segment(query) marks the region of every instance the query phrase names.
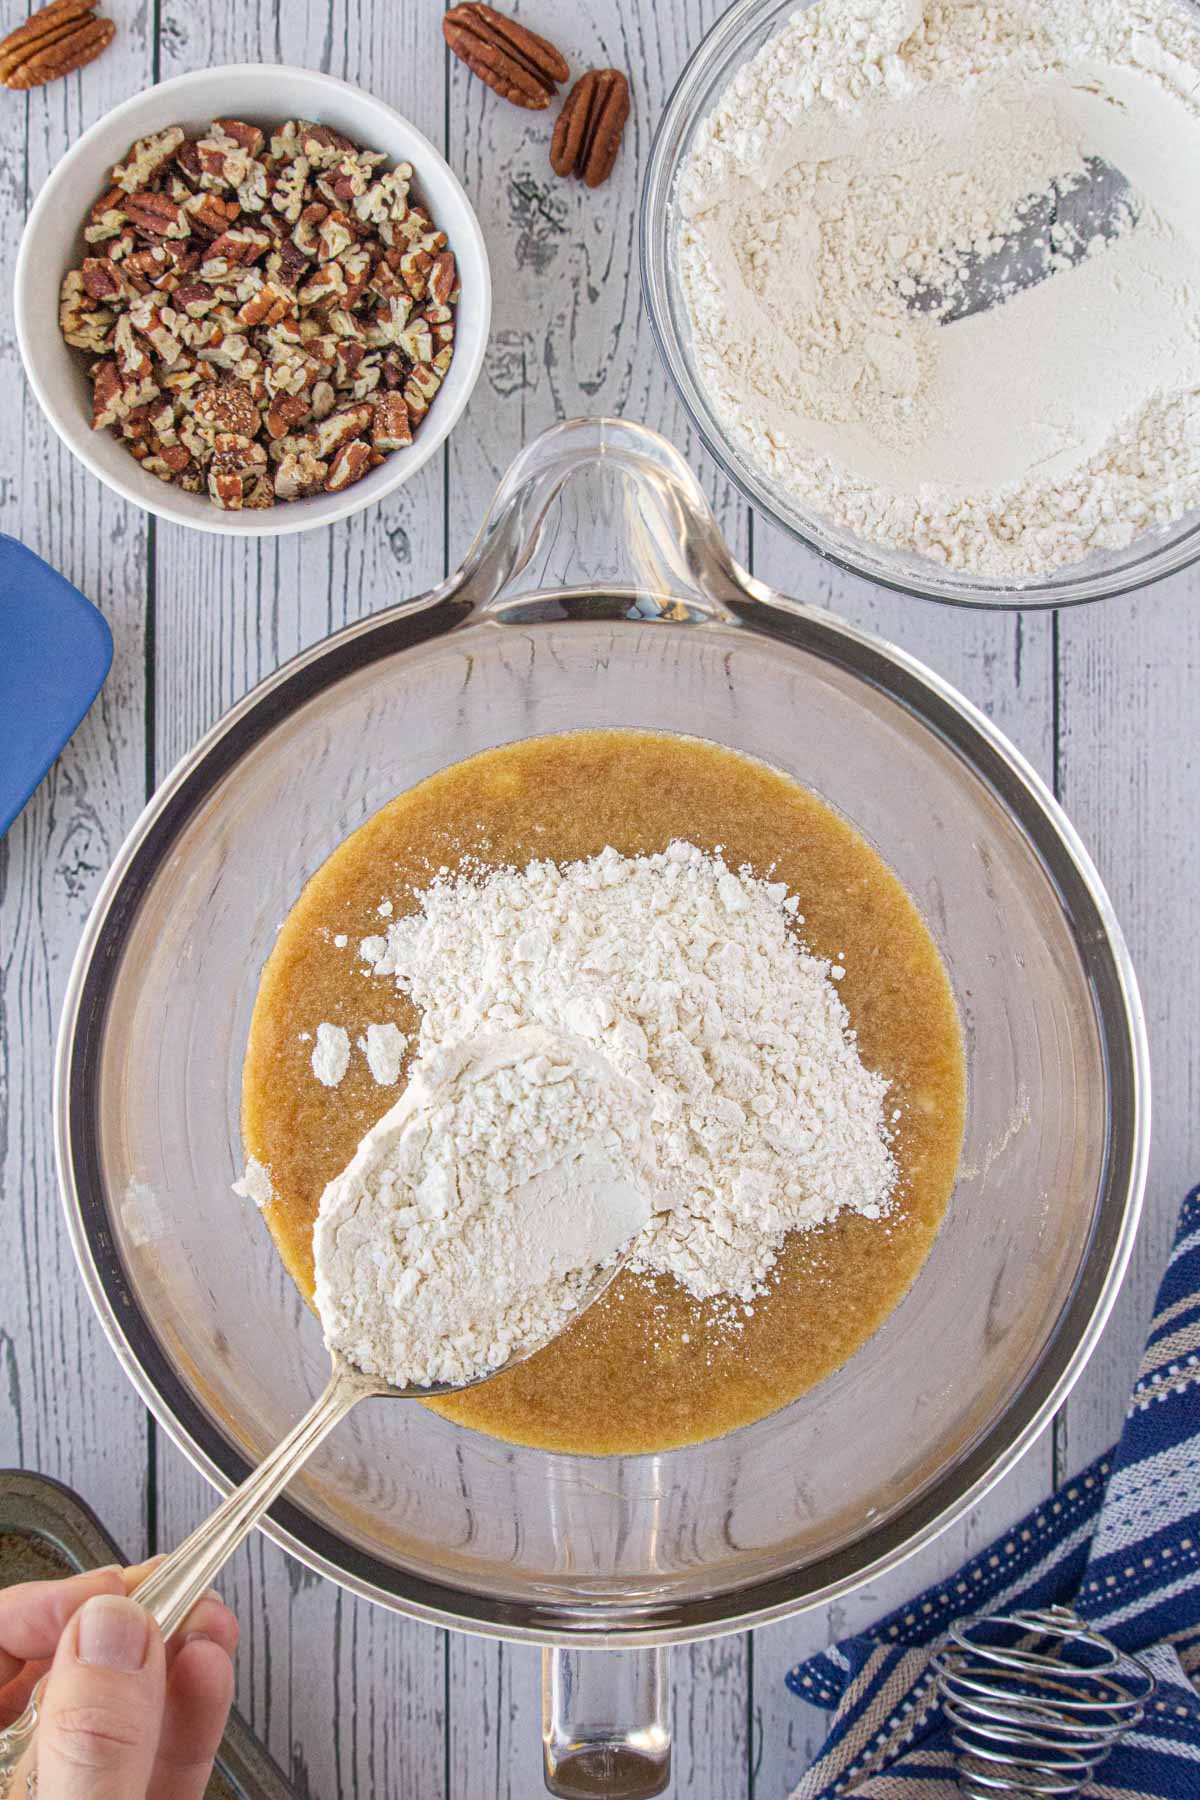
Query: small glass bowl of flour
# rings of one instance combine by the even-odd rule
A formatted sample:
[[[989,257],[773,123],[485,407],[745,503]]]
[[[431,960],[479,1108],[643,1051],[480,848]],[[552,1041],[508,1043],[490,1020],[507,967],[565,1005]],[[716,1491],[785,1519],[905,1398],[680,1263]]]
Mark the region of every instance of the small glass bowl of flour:
[[[649,313],[670,372],[709,449],[748,498],[803,543],[874,581],[929,598],[976,605],[1060,605],[1124,592],[1182,568],[1200,555],[1200,183],[1182,174],[1200,167],[1200,7],[1187,0],[1148,0],[1135,10],[1115,0],[986,0],[815,0],[742,0],[695,52],[667,108],[653,152],[642,204],[642,266]]]

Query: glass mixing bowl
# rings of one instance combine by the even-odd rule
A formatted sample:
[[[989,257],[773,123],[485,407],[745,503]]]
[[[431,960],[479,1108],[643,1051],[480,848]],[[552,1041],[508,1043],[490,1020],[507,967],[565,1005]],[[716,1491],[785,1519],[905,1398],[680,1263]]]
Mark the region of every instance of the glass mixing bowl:
[[[328,1364],[317,1322],[297,1295],[254,1208],[229,1193],[242,1162],[238,1120],[242,1054],[260,968],[303,882],[345,836],[393,795],[455,760],[510,740],[587,726],[648,727],[709,737],[793,774],[848,817],[906,883],[944,955],[964,1026],[970,1093],[963,1162],[944,1226],[907,1299],[841,1371],[788,1408],[719,1440],[662,1454],[598,1459],[509,1447],[409,1404],[371,1403],[342,1425],[273,1510],[265,1529],[294,1556],[359,1593],[431,1622],[559,1646],[649,1646],[716,1634],[827,1602],[895,1564],[968,1509],[1038,1435],[1078,1375],[1103,1326],[1131,1248],[1144,1183],[1148,1120],[1146,1037],[1134,979],[1106,894],[1070,825],[1030,767],[977,710],[903,652],[750,579],[733,563],[692,474],[664,440],[628,422],[582,421],[556,427],[518,457],[464,566],[433,592],[344,629],[270,677],[228,713],[164,783],[123,847],[90,919],[69,985],[56,1068],[56,1132],[67,1219],[90,1296],[131,1379],[172,1438],[217,1487],[227,1488],[283,1436],[324,1383]]]
[[[654,141],[641,199],[640,244],[643,289],[652,330],[670,375],[709,452],[746,498],[789,534],[838,565],[898,591],[940,601],[972,606],[1057,607],[1129,592],[1181,570],[1200,556],[1200,511],[1145,534],[1121,551],[1103,552],[1045,578],[1010,585],[948,571],[929,559],[874,544],[799,504],[733,443],[710,403],[696,369],[675,255],[681,219],[676,183],[698,130],[735,74],[787,20],[813,0],[741,0],[721,18],[689,59],[665,110]],[[1195,0],[1179,0],[1191,17],[1200,18]]]

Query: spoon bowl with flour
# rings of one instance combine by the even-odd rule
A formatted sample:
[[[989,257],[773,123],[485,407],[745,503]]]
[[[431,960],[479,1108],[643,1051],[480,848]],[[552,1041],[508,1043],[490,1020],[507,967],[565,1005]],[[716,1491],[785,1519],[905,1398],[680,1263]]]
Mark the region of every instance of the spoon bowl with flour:
[[[332,1362],[330,1381],[310,1411],[237,1489],[133,1592],[168,1639],[269,1506],[339,1421],[365,1397],[427,1399],[477,1385],[524,1361],[568,1327],[612,1283],[650,1219],[657,1182],[650,1096],[581,1039],[536,1025],[448,1045],[417,1062],[402,1097],[365,1136],[348,1166],[325,1188],[314,1233],[316,1300]],[[36,1697],[4,1739],[22,1751],[36,1724]]]

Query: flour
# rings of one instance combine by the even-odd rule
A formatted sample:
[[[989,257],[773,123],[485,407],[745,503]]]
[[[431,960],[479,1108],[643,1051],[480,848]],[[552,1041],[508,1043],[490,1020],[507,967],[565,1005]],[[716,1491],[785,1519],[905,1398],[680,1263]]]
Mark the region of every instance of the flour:
[[[533,1027],[430,1053],[415,1067],[402,1098],[364,1138],[350,1165],[324,1189],[314,1236],[316,1300],[328,1341],[362,1369],[398,1385],[461,1384],[484,1375],[557,1334],[570,1322],[597,1275],[646,1226],[655,1182],[654,1147],[649,1134],[649,1093],[617,1074],[603,1057],[579,1040]]]
[[[275,1194],[269,1169],[256,1158],[248,1157],[243,1177],[232,1185],[232,1191],[240,1197],[250,1199],[261,1211],[275,1199]]]
[[[347,1071],[350,1060],[350,1040],[345,1028],[322,1021],[317,1027],[316,1037],[311,1059],[312,1072],[324,1086],[332,1088],[339,1086]]]
[[[786,1232],[820,1224],[847,1207],[873,1219],[885,1211],[896,1174],[883,1115],[887,1081],[863,1067],[829,964],[805,952],[793,929],[798,907],[783,885],[755,879],[686,843],[674,843],[661,855],[627,858],[612,850],[562,868],[548,861],[493,872],[480,879],[438,878],[417,897],[420,908],[362,941],[359,952],[377,975],[390,977],[423,1010],[418,1047],[421,1057],[476,1037],[536,1024],[585,1040],[650,1100],[657,1169],[653,1211],[636,1248],[634,1267],[673,1275],[698,1297],[731,1296],[748,1301],[762,1288]]]
[[[682,177],[679,264],[700,378],[734,443],[794,500],[865,538],[971,573],[1018,583],[1115,547],[1200,505],[1200,29],[1176,0],[991,0],[825,0],[798,14],[739,71],[700,130]],[[1098,163],[1121,173],[1129,188],[1106,230],[1079,242],[1065,214]],[[1049,195],[1037,282],[1020,288],[1005,249]],[[973,268],[996,261],[990,306],[954,317]]]
[[[393,1022],[367,1024],[365,1034],[358,1039],[358,1047],[365,1056],[372,1075],[377,1084],[383,1086],[394,1086],[398,1080],[408,1042],[407,1038]]]

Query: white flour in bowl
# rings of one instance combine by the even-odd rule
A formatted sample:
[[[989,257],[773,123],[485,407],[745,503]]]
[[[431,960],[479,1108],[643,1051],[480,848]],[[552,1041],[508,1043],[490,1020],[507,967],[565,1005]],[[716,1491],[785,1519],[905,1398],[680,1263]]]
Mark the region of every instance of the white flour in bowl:
[[[885,1211],[897,1175],[885,1121],[886,1080],[863,1066],[836,984],[845,971],[807,953],[795,934],[796,903],[783,884],[761,881],[679,841],[659,855],[627,858],[614,850],[562,867],[547,861],[481,876],[437,879],[417,897],[420,908],[362,942],[361,953],[377,975],[391,976],[422,1010],[418,1048],[422,1057],[478,1037],[536,1024],[583,1039],[651,1100],[651,1129],[657,1160],[654,1211],[637,1244],[633,1266],[673,1275],[695,1295],[753,1301],[788,1231],[823,1223],[847,1207],[874,1219]]]
[[[822,0],[796,16],[739,71],[698,133],[682,175],[679,266],[700,380],[734,445],[797,502],[868,539],[983,577],[1018,582],[1046,574],[1200,507],[1200,23],[1176,0]],[[1076,232],[1064,221],[1097,168],[1119,171],[1124,185],[1103,231]],[[1006,252],[1031,218],[1045,221],[1038,281],[1019,285]],[[990,271],[990,306],[955,317],[980,267]]]

